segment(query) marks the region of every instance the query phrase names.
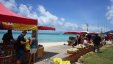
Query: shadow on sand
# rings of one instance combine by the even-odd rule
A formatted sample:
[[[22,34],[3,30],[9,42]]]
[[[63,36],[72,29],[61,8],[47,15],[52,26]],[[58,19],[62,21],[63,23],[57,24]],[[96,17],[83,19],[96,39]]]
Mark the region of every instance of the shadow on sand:
[[[36,61],[36,62],[41,61],[45,59],[48,59],[60,53],[51,52],[45,51],[44,53],[44,57],[42,58],[38,58]]]

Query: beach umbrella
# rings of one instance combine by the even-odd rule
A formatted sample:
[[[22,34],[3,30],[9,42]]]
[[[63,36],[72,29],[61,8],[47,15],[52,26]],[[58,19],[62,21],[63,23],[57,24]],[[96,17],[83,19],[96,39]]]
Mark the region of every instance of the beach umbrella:
[[[80,34],[80,32],[64,32],[64,34]]]
[[[13,12],[6,7],[1,3],[0,4],[0,22],[8,22],[15,23],[24,24],[33,25],[37,25],[37,20],[35,19],[28,18],[17,14]]]
[[[87,34],[94,34],[92,35],[98,34],[100,33],[94,32],[90,32]]]
[[[74,31],[72,32],[64,32],[64,34],[81,34],[79,35],[83,34],[87,34],[87,32],[79,31]]]
[[[81,31],[80,34],[87,34],[87,32],[85,32]]]
[[[38,26],[38,30],[55,30],[55,28],[46,26]]]

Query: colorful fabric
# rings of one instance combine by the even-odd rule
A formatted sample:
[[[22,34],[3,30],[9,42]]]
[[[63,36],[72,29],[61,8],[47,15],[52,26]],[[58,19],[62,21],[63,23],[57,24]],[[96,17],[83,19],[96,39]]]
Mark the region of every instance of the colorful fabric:
[[[16,30],[37,30],[37,26],[36,25],[32,25],[22,24],[13,23],[13,29]]]

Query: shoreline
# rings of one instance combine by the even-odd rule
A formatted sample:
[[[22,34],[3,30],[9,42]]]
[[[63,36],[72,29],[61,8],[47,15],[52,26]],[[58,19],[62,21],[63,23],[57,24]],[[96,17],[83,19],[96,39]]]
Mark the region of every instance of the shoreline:
[[[39,43],[37,44],[43,45],[44,48],[52,47],[55,46],[64,45],[64,43],[67,44],[67,42],[50,42],[52,43],[46,42],[48,43]]]

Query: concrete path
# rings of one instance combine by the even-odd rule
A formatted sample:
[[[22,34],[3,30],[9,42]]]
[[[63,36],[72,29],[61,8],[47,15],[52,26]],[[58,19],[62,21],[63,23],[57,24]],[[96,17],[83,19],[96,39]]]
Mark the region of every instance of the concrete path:
[[[48,62],[47,58],[48,59],[56,57],[62,58],[67,56],[67,49],[72,48],[71,46],[63,45],[59,45],[61,46],[56,46],[50,47],[43,49],[45,50],[45,54],[43,59],[38,60],[35,64],[49,64],[46,62]]]

